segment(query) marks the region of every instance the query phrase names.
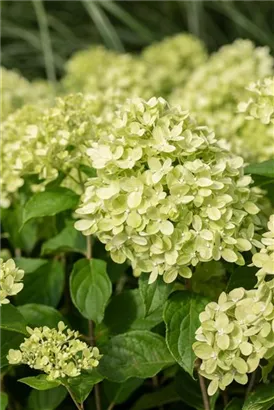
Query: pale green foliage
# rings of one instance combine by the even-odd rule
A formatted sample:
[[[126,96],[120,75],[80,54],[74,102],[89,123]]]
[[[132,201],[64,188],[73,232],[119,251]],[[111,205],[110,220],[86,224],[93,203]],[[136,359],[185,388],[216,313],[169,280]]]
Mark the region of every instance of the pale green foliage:
[[[153,44],[144,49],[142,56],[143,60],[148,64],[148,72],[149,82],[156,95],[167,96],[175,87],[184,85],[194,69],[197,67],[207,59],[207,55],[204,44],[197,38],[190,34],[185,33],[176,35]]]
[[[105,92],[119,92],[122,100],[130,96],[139,96],[150,97],[152,93],[149,87],[149,83],[147,79],[147,69],[145,64],[139,59],[129,54],[120,54],[116,52],[108,50],[101,46],[96,46],[89,49],[78,52],[69,60],[66,66],[66,75],[63,80],[63,86],[65,91],[80,92],[87,94],[91,94]]]
[[[1,120],[5,119],[9,114],[20,108],[25,104],[33,103],[37,104],[38,103],[42,105],[50,105],[50,102],[53,97],[53,91],[51,87],[46,82],[42,81],[37,81],[32,83],[19,74],[14,71],[5,69],[3,66],[0,70],[1,84],[1,96],[2,100],[1,105]]]
[[[264,280],[266,275],[274,275],[274,215],[271,215],[268,224],[268,229],[270,230],[262,235],[261,244],[261,248],[260,252],[255,254],[252,260],[254,265],[261,269],[257,273],[259,283]]]
[[[205,124],[214,129],[218,138],[226,138],[229,147],[249,160],[269,158],[274,151],[267,152],[265,145],[269,148],[273,145],[269,131],[266,136],[265,127],[259,121],[246,123],[245,115],[237,113],[237,107],[239,102],[249,97],[250,92],[246,88],[248,84],[270,75],[273,73],[273,59],[269,54],[268,47],[255,47],[250,40],[237,40],[232,44],[223,46],[215,53],[211,55],[207,62],[196,68],[184,88],[176,88],[170,98],[171,103],[179,104],[185,109],[189,109],[199,122]],[[264,112],[266,116],[269,108]],[[255,141],[256,148],[252,147]]]
[[[1,257],[0,262],[0,305],[10,303],[8,296],[12,296],[17,294],[23,289],[23,285],[22,280],[24,276],[24,270],[17,268],[13,259],[8,259],[5,263]]]
[[[90,347],[84,342],[79,339],[79,332],[67,329],[63,322],[58,322],[58,329],[51,329],[46,326],[32,329],[27,326],[27,330],[30,335],[20,346],[20,350],[10,349],[7,357],[10,364],[26,364],[34,369],[43,371],[47,374],[49,380],[68,377],[75,377],[81,374],[81,370],[88,370],[98,366],[101,357],[97,347]]]
[[[158,275],[163,275],[165,282],[173,282],[178,275],[188,278],[192,275],[190,266],[195,266],[200,262],[224,259],[241,265],[245,262],[240,252],[251,250],[254,233],[254,225],[260,222],[256,214],[260,211],[256,203],[259,194],[256,189],[250,189],[251,177],[243,175],[243,160],[225,151],[206,127],[197,125],[188,114],[177,107],[170,108],[165,100],[153,98],[148,101],[137,99],[128,100],[118,113],[109,130],[98,131],[96,140],[87,151],[91,164],[97,171],[97,178],[90,179],[87,183],[80,208],[76,212],[82,219],[76,222],[75,227],[86,235],[96,234],[101,242],[106,243],[106,248],[115,262],[120,263],[130,260],[135,276],[139,275],[143,272],[150,272],[150,283],[154,282]]]
[[[219,387],[223,390],[234,381],[245,385],[248,381],[247,374],[256,370],[262,358],[269,359],[273,356],[274,346],[274,280],[267,282],[262,282],[257,289],[247,290],[243,288],[234,289],[228,294],[223,292],[220,296],[217,303],[213,302],[209,303],[200,315],[201,326],[196,331],[196,341],[193,345],[194,352],[202,361],[199,371],[202,375],[211,381],[208,387],[208,394],[213,395]]]

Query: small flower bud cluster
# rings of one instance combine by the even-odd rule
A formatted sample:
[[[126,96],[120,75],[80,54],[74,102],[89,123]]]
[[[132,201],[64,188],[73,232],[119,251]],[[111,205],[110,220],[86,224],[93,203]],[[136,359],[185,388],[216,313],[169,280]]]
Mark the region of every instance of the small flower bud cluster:
[[[29,81],[19,74],[14,71],[5,69],[4,67],[0,67],[1,87],[2,107],[1,116],[2,120],[6,118],[9,114],[20,108],[25,104],[35,103],[36,104],[38,103],[42,105],[48,106],[50,102],[53,97],[53,93],[48,83],[42,81],[29,83]]]
[[[79,333],[66,328],[63,322],[58,322],[58,329],[51,329],[46,326],[32,329],[27,326],[27,330],[30,335],[20,346],[20,350],[10,349],[7,357],[10,364],[26,364],[34,369],[42,371],[47,374],[49,380],[68,377],[74,377],[79,376],[82,370],[88,370],[98,366],[101,356],[97,347],[90,347],[84,342],[78,339]]]
[[[158,275],[163,275],[164,281],[168,283],[174,281],[178,274],[186,278],[192,275],[191,266],[195,266],[200,262],[223,259],[242,265],[245,261],[240,253],[251,249],[256,224],[261,223],[256,215],[259,211],[257,204],[258,191],[250,188],[251,178],[243,174],[243,160],[223,150],[215,138],[214,133],[208,131],[207,127],[199,126],[192,120],[188,113],[177,108],[171,108],[163,98],[153,98],[148,101],[137,99],[130,100],[121,108],[109,129],[97,133],[97,139],[87,151],[92,167],[97,170],[97,177],[90,179],[87,183],[81,206],[76,212],[82,219],[76,222],[75,227],[86,235],[96,234],[105,245],[115,263],[123,263],[126,259],[130,260],[136,277],[143,272],[150,272],[150,283],[154,282]]]
[[[192,73],[193,70],[206,61],[207,55],[204,44],[197,38],[190,34],[183,33],[167,38],[162,41],[153,44],[144,49],[142,56],[143,60],[148,64],[148,73],[149,83],[154,91],[154,95],[167,96],[176,86],[183,86]]]
[[[254,265],[261,269],[257,272],[258,282],[261,283],[265,279],[266,275],[274,275],[274,215],[271,215],[268,224],[268,229],[270,230],[262,235],[261,244],[258,243],[257,246],[262,248],[259,253],[254,254],[252,260]]]
[[[245,385],[248,381],[248,374],[255,371],[262,358],[269,359],[273,357],[274,341],[274,279],[268,282],[262,282],[257,289],[247,291],[243,288],[237,288],[227,294],[223,292],[219,298],[218,303],[213,302],[209,303],[199,317],[201,325],[196,332],[196,341],[193,345],[193,349],[197,357],[201,359],[200,374],[209,379],[208,394],[212,395],[219,389],[223,390],[234,381]]]
[[[24,276],[24,270],[17,268],[13,259],[9,259],[5,262],[0,258],[0,305],[10,303],[8,296],[12,296],[18,294],[22,290],[23,286],[22,280]]]
[[[215,131],[218,138],[224,138],[236,154],[240,154],[249,160],[254,160],[254,155],[258,160],[267,158],[267,150],[263,147],[266,143],[270,148],[273,143],[273,133],[270,137],[270,132],[264,137],[265,127],[257,122],[246,124],[245,116],[237,113],[237,107],[239,102],[249,98],[250,92],[245,88],[248,84],[273,74],[273,59],[270,55],[268,47],[255,47],[250,40],[236,40],[233,44],[225,45],[211,55],[207,62],[196,68],[184,87],[175,89],[170,98],[171,103],[180,105],[191,112],[199,122],[207,125]],[[264,113],[255,115],[269,116],[271,110],[271,96],[268,104],[264,106]],[[271,87],[268,79],[263,87],[267,88]],[[243,138],[243,143],[237,143]],[[271,148],[268,159],[272,152]],[[255,142],[256,147],[252,148]],[[262,144],[262,140],[267,142]]]

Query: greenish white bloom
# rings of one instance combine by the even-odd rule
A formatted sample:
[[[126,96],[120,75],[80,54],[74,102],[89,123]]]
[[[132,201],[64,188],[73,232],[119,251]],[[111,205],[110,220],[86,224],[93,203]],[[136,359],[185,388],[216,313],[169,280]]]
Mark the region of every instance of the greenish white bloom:
[[[13,259],[8,259],[5,263],[1,257],[0,262],[0,305],[10,303],[8,297],[13,296],[19,293],[23,289],[23,285],[22,280],[24,276],[24,270],[17,268],[15,263]]]
[[[245,264],[241,252],[251,249],[255,226],[261,222],[256,215],[260,210],[256,203],[259,196],[258,190],[250,187],[251,177],[244,175],[242,158],[229,154],[216,140],[215,135],[204,126],[200,126],[184,111],[177,107],[170,107],[164,99],[155,97],[147,101],[138,98],[129,100],[118,110],[115,120],[106,128],[98,131],[97,138],[86,152],[90,159],[90,165],[97,170],[97,177],[90,179],[87,183],[81,206],[76,212],[81,218],[74,226],[86,235],[96,234],[105,245],[115,263],[122,263],[129,259],[136,277],[143,272],[150,273],[150,283],[154,282],[158,275],[163,275],[164,281],[168,283],[174,281],[178,275],[188,278],[192,275],[191,266],[195,266],[200,262],[217,261],[222,258],[229,262]]]
[[[171,103],[180,105],[191,112],[199,122],[207,125],[215,131],[218,138],[225,138],[226,146],[250,161],[267,159],[273,155],[273,134],[259,121],[246,121],[245,114],[237,113],[239,102],[255,97],[254,91],[256,87],[258,93],[258,86],[251,86],[254,90],[246,89],[249,84],[273,75],[273,59],[270,55],[268,47],[256,47],[250,40],[237,40],[232,44],[223,46],[216,52],[212,54],[206,62],[195,69],[184,87],[178,87],[170,97]],[[271,103],[271,96],[268,104],[263,107],[258,115],[268,117]],[[271,86],[268,79],[262,88],[267,88],[269,93]],[[247,103],[240,105],[242,111]]]
[[[51,329],[46,326],[32,329],[27,326],[27,330],[30,335],[20,346],[20,350],[10,349],[7,357],[10,364],[26,364],[33,369],[40,370],[47,374],[49,380],[51,380],[68,377],[74,377],[79,376],[82,370],[88,370],[98,366],[101,356],[97,347],[90,347],[84,342],[79,339],[79,332],[67,329],[63,322],[58,322],[58,329]]]
[[[154,95],[162,96],[166,96],[174,89],[179,86],[183,86],[186,82],[194,70],[207,60],[207,53],[204,44],[197,38],[190,34],[182,33],[165,39],[159,42],[150,45],[143,50],[142,57],[148,67],[148,74],[149,83],[154,91]]]
[[[264,280],[267,275],[274,275],[274,215],[271,215],[268,224],[268,229],[270,230],[262,235],[260,252],[254,254],[252,259],[253,263],[256,267],[260,268],[257,274],[259,284]]]
[[[274,280],[267,282],[261,282],[258,289],[246,290],[242,288],[235,289],[228,293],[221,293],[217,303],[213,302],[209,303],[200,315],[201,326],[196,331],[196,342],[192,345],[196,356],[202,360],[199,371],[202,375],[211,381],[208,387],[208,394],[212,395],[219,389],[223,390],[234,381],[245,385],[248,381],[248,374],[254,372],[259,365],[261,359],[269,359],[273,356],[274,340]]]

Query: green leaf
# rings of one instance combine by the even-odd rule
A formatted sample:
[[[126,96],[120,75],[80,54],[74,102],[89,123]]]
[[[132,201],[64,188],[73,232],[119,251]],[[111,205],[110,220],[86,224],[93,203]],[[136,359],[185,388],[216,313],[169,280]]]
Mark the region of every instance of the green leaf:
[[[104,323],[105,323],[111,333],[114,334],[124,333],[131,328],[131,327],[138,318],[144,318],[145,311],[143,301],[137,288],[133,290],[127,290],[118,295],[114,296],[107,307],[105,313]],[[126,312],[124,311],[126,306]]]
[[[52,216],[69,209],[75,209],[78,203],[79,196],[72,191],[66,188],[59,187],[34,194],[26,204],[24,208],[23,217],[23,225],[28,221],[33,218],[37,218],[47,216]]]
[[[8,361],[6,356],[7,356],[9,349],[18,349],[20,345],[24,340],[24,335],[21,333],[19,333],[2,329],[1,330],[1,358],[0,362],[1,368],[2,368],[8,365]]]
[[[25,275],[24,280],[24,287],[20,293],[16,297],[16,303],[22,305],[32,303],[36,303],[43,304],[55,307],[57,306],[59,302],[63,292],[65,280],[65,276],[62,264],[60,262],[53,260],[42,266],[33,272]]]
[[[243,267],[237,267],[232,273],[227,284],[227,286],[226,291],[229,292],[234,289],[239,287],[243,287],[248,290],[253,289],[257,281],[256,275],[255,275],[258,270],[256,267],[241,266]]]
[[[106,380],[103,383],[104,391],[110,403],[115,404],[120,404],[125,402],[130,397],[133,392],[141,386],[144,382],[144,380],[137,378],[131,378],[122,383],[117,383]]]
[[[86,251],[86,240],[84,236],[72,226],[68,226],[62,230],[58,235],[44,242],[42,246],[41,254],[46,255],[54,253],[69,252],[76,252],[81,253],[85,255]]]
[[[142,298],[145,305],[146,311],[146,316],[152,313],[160,307],[163,307],[165,302],[172,291],[173,287],[173,284],[166,284],[162,279],[158,280],[151,284],[148,284],[148,275],[142,274],[139,279],[139,287]]]
[[[48,263],[49,262],[45,259],[39,259],[21,257],[19,258],[15,258],[15,260],[17,267],[24,270],[25,274],[32,273],[42,266]]]
[[[18,309],[25,319],[28,326],[33,327],[47,326],[51,328],[57,327],[58,322],[61,321],[65,322],[65,320],[61,313],[57,310],[50,306],[43,305],[39,304],[36,304],[27,304],[18,307]]]
[[[242,410],[265,410],[272,409],[274,404],[274,384],[272,383],[273,384],[262,385],[257,388],[251,393],[250,394],[244,403]]]
[[[8,405],[8,395],[6,393],[2,392],[0,394],[0,410],[6,410],[6,408]]]
[[[21,229],[23,218],[23,209],[21,205],[19,205],[15,208],[1,209],[1,220],[3,227],[4,231],[9,234],[9,240],[14,248],[18,248],[23,250],[27,252],[31,252],[37,240],[37,226],[34,221],[30,221],[24,225],[25,226]]]
[[[242,410],[243,408],[243,400],[238,398],[233,398],[227,405],[224,410]]]
[[[47,390],[58,387],[61,383],[57,380],[47,380],[47,376],[43,374],[40,375],[31,377],[26,377],[18,380],[18,381],[27,385],[31,387],[32,388],[39,390]]]
[[[8,305],[2,305],[0,309],[1,315],[1,319],[0,326],[2,329],[27,335],[26,327],[27,325],[24,318],[17,308],[10,304],[6,304]]]
[[[104,261],[95,259],[90,260],[82,259],[75,263],[70,278],[70,292],[73,303],[83,316],[88,319],[96,322],[97,324],[102,322],[106,306],[112,291],[112,285],[106,271],[106,264]]]
[[[27,406],[28,410],[53,410],[57,408],[63,401],[67,395],[67,391],[64,386],[60,386],[50,390],[46,390],[42,391],[36,390],[31,391],[28,401]]]
[[[204,308],[208,301],[206,298],[188,291],[184,291],[172,295],[166,303],[164,311],[164,320],[166,324],[166,340],[168,348],[175,359],[182,368],[192,376],[194,367],[195,356],[191,346],[195,340],[195,330],[200,326],[199,318],[199,314]]]
[[[245,169],[245,173],[247,174],[250,174],[259,175],[271,178],[274,178],[274,159],[272,159],[259,163],[252,164],[248,165]]]
[[[68,378],[65,382],[71,392],[78,403],[83,403],[86,399],[92,390],[94,385],[98,383],[103,380],[103,376],[95,369],[94,369],[88,373],[83,373],[79,376],[78,377]]]
[[[194,408],[197,410],[204,410],[203,400],[200,388],[199,381],[195,380],[187,373],[182,370],[176,374],[175,381],[175,389],[178,394],[181,398],[183,402],[189,406]],[[218,391],[214,396],[210,397],[210,410],[214,410],[216,401],[219,395]]]
[[[182,400],[175,389],[174,383],[170,383],[170,384],[160,389],[156,392],[145,394],[131,407],[131,410],[142,410],[160,408],[158,407],[177,402]]]
[[[89,178],[93,178],[97,176],[97,172],[96,169],[83,164],[81,164],[79,168],[80,170],[81,171],[85,173]]]
[[[164,338],[156,334],[149,331],[132,331],[127,333],[115,336],[110,341],[110,342],[101,348],[103,356],[100,362],[99,371],[109,380],[117,382],[123,382],[132,377],[145,378],[152,377],[165,367],[173,364],[174,362],[166,346]]]

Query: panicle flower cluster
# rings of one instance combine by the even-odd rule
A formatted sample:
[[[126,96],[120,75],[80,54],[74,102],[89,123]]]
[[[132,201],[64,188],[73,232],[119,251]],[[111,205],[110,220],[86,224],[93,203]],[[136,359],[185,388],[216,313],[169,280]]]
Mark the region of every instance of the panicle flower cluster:
[[[193,349],[197,357],[201,359],[200,374],[209,379],[208,394],[212,395],[219,389],[223,390],[234,381],[245,385],[248,381],[248,374],[256,370],[262,358],[267,359],[273,358],[274,348],[274,279],[268,282],[261,282],[258,289],[246,290],[242,288],[237,288],[228,293],[221,293],[217,303],[213,302],[209,303],[199,317],[201,325],[196,332],[196,341],[193,345]]]
[[[10,115],[2,125],[3,144],[2,153],[2,174],[1,181],[2,197],[1,206],[9,207],[12,195],[24,184],[24,177],[31,174],[38,176],[38,184],[32,186],[33,190],[41,190],[48,183],[56,179],[61,171],[67,176],[81,165],[89,165],[85,159],[86,145],[97,136],[93,127],[103,128],[114,118],[110,106],[116,102],[116,95],[108,94],[102,101],[96,95],[90,97],[78,94],[67,96],[63,98],[57,98],[54,106],[45,110],[35,106],[26,106]],[[110,97],[107,104],[106,100],[107,96]]]
[[[274,215],[271,215],[268,223],[268,227],[269,231],[263,234],[261,239],[261,243],[257,243],[257,247],[261,247],[260,252],[254,254],[252,259],[253,263],[256,267],[260,268],[256,275],[257,275],[258,279],[258,284],[265,280],[266,275],[274,275]]]
[[[74,92],[81,92],[87,94],[110,92],[119,92],[121,100],[131,96],[139,96],[150,97],[151,93],[147,76],[147,69],[145,64],[141,60],[129,54],[121,54],[106,49],[102,46],[96,46],[76,53],[68,62],[66,66],[66,75],[63,80],[63,86],[65,91]]]
[[[235,131],[230,140],[233,151],[237,153],[242,153],[245,158],[251,162],[262,161],[274,157],[274,77],[269,77],[252,83],[246,88],[247,96],[247,101],[238,103],[238,113],[235,113],[234,119]]]
[[[46,82],[40,81],[30,82],[22,76],[14,71],[5,69],[4,67],[0,67],[1,86],[1,95],[2,99],[1,112],[1,116],[2,120],[6,118],[9,114],[20,108],[25,104],[35,103],[36,104],[38,103],[42,105],[48,106],[50,102],[53,97],[53,92],[50,86]]]
[[[207,53],[204,44],[197,38],[190,34],[183,33],[173,36],[151,45],[145,48],[142,54],[142,58],[148,64],[148,73],[149,83],[154,91],[154,95],[167,96],[175,87],[184,85],[194,69],[207,60]]]
[[[46,326],[32,329],[27,326],[27,330],[30,335],[20,346],[20,350],[10,349],[7,357],[10,364],[26,364],[34,369],[42,371],[47,374],[49,380],[68,377],[74,377],[79,376],[82,370],[88,370],[98,366],[101,356],[97,347],[90,347],[84,342],[78,339],[79,332],[67,329],[63,322],[58,322],[58,329],[51,329]]]
[[[215,53],[213,53],[207,61],[195,70],[186,83],[185,87],[175,89],[170,98],[171,103],[178,104],[187,109],[197,118],[200,123],[203,123],[214,129],[219,138],[225,138],[232,146],[233,150],[239,153],[237,149],[237,140],[243,136],[239,130],[245,121],[245,115],[236,115],[238,103],[248,97],[249,91],[245,89],[248,84],[273,74],[273,58],[270,56],[268,47],[255,47],[251,41],[247,40],[237,40],[232,44],[223,46]],[[246,140],[249,145],[248,138],[252,141],[262,139],[257,137],[264,131],[264,127],[254,123],[249,125],[249,128],[246,133]],[[245,145],[241,150],[242,155],[247,154]],[[252,145],[249,151],[252,151]]]
[[[12,296],[18,294],[23,288],[23,283],[21,282],[24,276],[24,270],[17,268],[15,263],[13,259],[8,259],[5,263],[1,257],[0,260],[0,305],[5,304],[9,304],[10,302],[7,296]]]
[[[246,113],[246,118],[252,120],[257,119],[263,124],[267,125],[274,122],[274,77],[268,77],[263,80],[258,81],[250,84],[247,89],[250,93],[250,99],[245,103],[243,102],[238,105],[238,111]]]
[[[87,183],[81,206],[76,212],[81,219],[75,223],[75,227],[86,235],[96,234],[100,241],[104,243],[112,258],[117,263],[123,263],[127,258],[131,263],[136,277],[143,272],[150,272],[150,283],[154,282],[158,275],[163,275],[164,281],[169,283],[175,280],[178,274],[186,278],[192,275],[190,266],[195,266],[200,262],[224,259],[229,262],[245,264],[241,252],[251,250],[255,226],[260,223],[258,216],[259,209],[256,203],[259,195],[257,190],[249,187],[252,177],[243,174],[243,159],[226,152],[216,140],[214,133],[208,131],[207,127],[197,125],[188,114],[177,107],[171,108],[164,99],[154,97],[148,101],[137,99],[128,100],[126,104],[121,107],[109,129],[98,132],[97,139],[87,151],[92,167],[97,170],[97,177],[90,179]]]

